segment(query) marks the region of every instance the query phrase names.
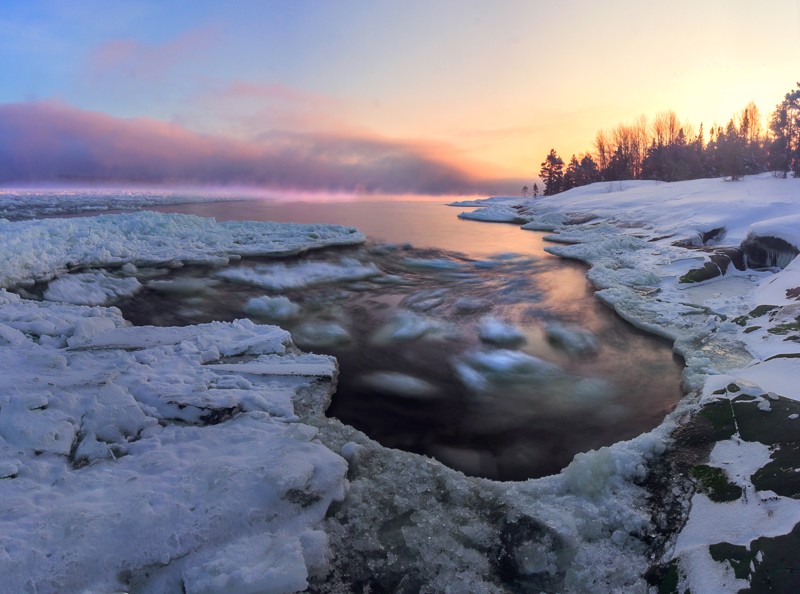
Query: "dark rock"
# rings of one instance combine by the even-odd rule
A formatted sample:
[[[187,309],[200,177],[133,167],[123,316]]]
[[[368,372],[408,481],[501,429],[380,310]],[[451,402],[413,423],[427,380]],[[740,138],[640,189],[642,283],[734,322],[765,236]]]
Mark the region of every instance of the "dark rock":
[[[747,266],[751,268],[772,268],[774,267],[783,268],[789,264],[800,252],[797,247],[781,239],[767,236],[763,237],[753,236],[748,235],[741,245]]]

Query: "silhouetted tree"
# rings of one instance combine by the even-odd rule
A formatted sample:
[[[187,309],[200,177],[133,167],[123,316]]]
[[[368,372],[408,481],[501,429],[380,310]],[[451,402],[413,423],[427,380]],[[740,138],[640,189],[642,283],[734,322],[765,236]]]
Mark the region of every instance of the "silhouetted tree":
[[[539,193],[538,183],[534,183],[533,186],[533,198],[538,197]]]
[[[721,175],[730,176],[733,181],[741,179],[745,172],[745,144],[744,140],[732,119],[727,124],[725,131],[717,135],[717,147],[719,158],[719,164]]]
[[[585,154],[582,158],[580,162],[578,185],[587,185],[600,180],[599,168],[593,159],[590,154]]]
[[[574,154],[573,154],[568,165],[562,181],[562,191],[568,190],[579,185],[578,181],[580,174],[579,172],[580,168],[580,164]]]
[[[724,128],[715,124],[708,129],[708,142],[703,123],[696,134],[693,126],[680,120],[673,111],[659,112],[648,126],[647,117],[641,116],[630,125],[621,124],[609,131],[598,130],[594,140],[595,158],[587,154],[580,159],[574,155],[566,168],[553,149],[542,164],[541,175],[546,184],[545,195],[551,195],[567,189],[603,180],[644,179],[673,181],[725,175],[736,181],[744,175],[765,171],[768,167],[785,175],[790,170],[800,177],[800,82],[798,88],[786,95],[783,102],[778,105],[770,121],[771,137],[764,133],[759,109],[752,101],[739,113],[735,114]]]
[[[540,176],[545,185],[544,195],[547,196],[556,194],[562,191],[564,174],[563,170],[564,166],[563,160],[557,154],[555,149],[551,149],[544,162],[541,163]]]
[[[774,136],[769,148],[769,165],[772,170],[781,173],[784,178],[791,169],[795,176],[800,175],[800,83],[796,83],[798,88],[786,94],[783,101],[777,105],[770,122],[770,128]]]

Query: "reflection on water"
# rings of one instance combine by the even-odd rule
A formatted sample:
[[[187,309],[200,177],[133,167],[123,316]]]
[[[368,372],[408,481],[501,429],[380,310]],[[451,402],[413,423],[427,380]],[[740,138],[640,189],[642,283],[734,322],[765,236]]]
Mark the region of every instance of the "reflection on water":
[[[218,276],[203,289],[184,296],[153,287],[119,306],[134,323],[180,324],[239,318],[251,298],[284,296],[296,306],[297,316],[251,311],[257,321],[278,323],[290,331],[301,348],[335,355],[340,363],[339,388],[328,413],[358,428],[386,445],[431,455],[466,473],[507,480],[528,478],[558,472],[578,452],[630,438],[657,425],[680,396],[680,367],[666,343],[629,327],[592,297],[581,266],[543,253],[541,234],[523,231],[512,225],[492,224],[456,219],[458,210],[434,203],[277,204],[244,201],[239,203],[180,205],[159,209],[232,219],[338,223],[359,227],[372,239],[366,247],[329,250],[283,261],[279,272],[265,261],[247,260],[232,267],[258,273]],[[321,269],[341,271],[341,279],[299,288],[276,290],[269,274],[308,276]],[[169,272],[170,278],[210,279],[219,271],[191,267]],[[381,273],[353,278],[353,271],[369,270],[369,264]],[[584,350],[573,346],[594,338],[600,343]]]

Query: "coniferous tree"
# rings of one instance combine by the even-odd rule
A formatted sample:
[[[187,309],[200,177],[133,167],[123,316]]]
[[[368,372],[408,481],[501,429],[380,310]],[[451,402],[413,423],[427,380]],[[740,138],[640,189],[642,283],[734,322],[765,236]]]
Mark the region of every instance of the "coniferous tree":
[[[769,165],[772,170],[781,173],[784,178],[791,169],[795,176],[800,175],[800,82],[796,89],[786,94],[783,101],[777,105],[770,122],[770,128],[775,136],[769,148]]]
[[[596,182],[600,180],[599,168],[593,159],[590,154],[585,154],[580,161],[578,185],[587,185]]]
[[[555,149],[551,149],[544,162],[541,163],[540,176],[545,185],[544,195],[547,196],[556,194],[562,191],[564,174],[564,162],[557,154]]]
[[[744,159],[745,153],[744,141],[731,118],[723,133],[718,134],[718,145],[720,173],[725,176],[730,176],[732,181],[736,181],[742,178],[745,172],[745,163]]]
[[[565,191],[580,185],[579,181],[580,175],[580,165],[575,155],[573,154],[565,172],[562,183],[562,191]]]

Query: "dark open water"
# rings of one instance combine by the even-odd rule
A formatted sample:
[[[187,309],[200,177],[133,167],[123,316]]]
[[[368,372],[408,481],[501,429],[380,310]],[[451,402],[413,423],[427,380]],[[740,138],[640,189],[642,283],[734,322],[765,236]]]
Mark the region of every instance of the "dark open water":
[[[276,292],[217,280],[198,295],[170,295],[147,290],[120,306],[127,317],[138,324],[183,324],[244,317],[243,304],[252,297],[283,294],[302,307],[300,317],[279,324],[291,331],[302,348],[335,355],[340,361],[340,385],[328,413],[358,428],[385,445],[430,455],[468,474],[515,481],[559,472],[577,453],[630,438],[656,426],[680,398],[680,364],[666,342],[632,328],[592,297],[583,266],[544,253],[543,234],[521,230],[515,225],[458,220],[459,210],[436,201],[313,203],[280,203],[252,201],[174,205],[156,210],[211,216],[221,220],[262,220],[343,224],[364,230],[371,242],[365,247],[326,250],[291,259],[285,263],[324,261],[374,263],[393,280],[388,283],[380,277]],[[556,323],[591,332],[600,342],[596,353],[571,354],[549,341],[544,328]],[[488,315],[520,327],[526,343],[504,349],[481,342],[475,333],[479,323]],[[558,372],[542,372],[517,359],[520,352],[557,364]],[[207,280],[214,272],[202,267],[185,267],[170,275]],[[348,334],[327,340],[319,332],[334,323]],[[235,266],[254,266],[262,262],[246,261]],[[387,339],[392,329],[399,330],[401,336]],[[432,261],[433,266],[420,266],[420,260]]]

